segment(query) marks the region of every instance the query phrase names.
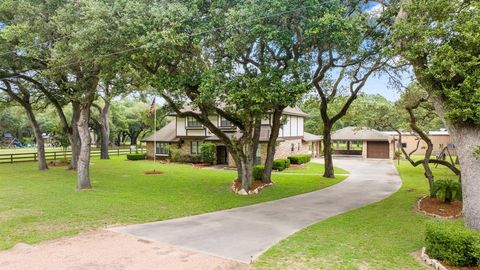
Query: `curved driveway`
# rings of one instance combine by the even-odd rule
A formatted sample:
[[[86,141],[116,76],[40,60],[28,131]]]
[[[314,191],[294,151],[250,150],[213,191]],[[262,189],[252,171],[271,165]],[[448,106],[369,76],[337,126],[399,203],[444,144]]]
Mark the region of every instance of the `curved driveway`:
[[[144,239],[198,251],[217,256],[242,262],[249,263],[274,244],[301,229],[321,220],[383,199],[398,190],[402,184],[399,176],[390,160],[365,160],[358,158],[334,158],[335,165],[350,171],[349,177],[340,183],[324,189],[300,195],[254,205],[182,218],[150,223],[111,228],[111,231],[129,234]],[[322,160],[313,160],[314,163]]]

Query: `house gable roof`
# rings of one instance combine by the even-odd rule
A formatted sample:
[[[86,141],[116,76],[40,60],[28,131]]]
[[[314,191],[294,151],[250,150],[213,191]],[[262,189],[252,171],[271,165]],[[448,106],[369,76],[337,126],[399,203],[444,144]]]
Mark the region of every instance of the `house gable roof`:
[[[364,127],[346,127],[336,131],[332,135],[332,140],[353,141],[390,141],[391,137],[377,130]]]
[[[179,140],[176,135],[176,121],[170,121],[167,125],[162,128],[151,135],[142,140],[142,141],[149,142],[153,142],[154,140],[158,142],[168,142],[177,141]]]

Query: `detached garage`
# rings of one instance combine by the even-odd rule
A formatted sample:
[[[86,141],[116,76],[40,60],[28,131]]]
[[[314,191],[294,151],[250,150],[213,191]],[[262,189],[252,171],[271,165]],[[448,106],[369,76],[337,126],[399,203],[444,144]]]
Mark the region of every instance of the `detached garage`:
[[[370,128],[348,127],[336,131],[332,135],[333,146],[343,144],[349,146],[347,151],[335,151],[345,155],[357,155],[361,153],[363,158],[388,159],[392,159],[394,152],[394,140],[389,136],[379,131]],[[353,142],[362,145],[361,149],[357,149],[356,151],[352,151],[350,147]]]

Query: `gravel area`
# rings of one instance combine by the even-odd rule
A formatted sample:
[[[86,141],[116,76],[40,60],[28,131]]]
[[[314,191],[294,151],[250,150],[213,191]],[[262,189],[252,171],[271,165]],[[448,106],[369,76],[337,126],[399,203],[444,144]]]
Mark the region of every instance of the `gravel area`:
[[[220,270],[224,269],[241,270],[250,268],[247,264],[172,246],[139,239],[128,235],[103,230],[100,230],[41,243],[36,245],[18,244],[10,250],[0,252],[0,269],[73,269],[77,270],[84,269],[100,269],[104,270],[113,269],[167,269],[171,270],[180,269],[211,269]]]

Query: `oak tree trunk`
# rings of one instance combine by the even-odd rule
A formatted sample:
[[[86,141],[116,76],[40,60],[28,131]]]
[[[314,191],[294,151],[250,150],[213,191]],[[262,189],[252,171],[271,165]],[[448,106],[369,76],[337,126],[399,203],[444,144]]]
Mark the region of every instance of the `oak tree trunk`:
[[[89,129],[89,123],[90,111],[91,103],[87,103],[80,106],[80,115],[77,127],[78,127],[78,133],[80,138],[81,144],[80,150],[78,158],[77,173],[77,190],[87,189],[91,189],[90,177],[89,176],[90,154],[90,145],[91,141]]]
[[[48,167],[45,155],[45,146],[41,130],[39,125],[35,117],[35,115],[31,106],[27,105],[28,106],[24,106],[26,110],[29,121],[34,133],[35,138],[37,146],[38,170],[46,170],[49,168]]]
[[[335,177],[334,170],[332,154],[332,150],[331,131],[331,127],[328,123],[324,122],[323,142],[324,142],[323,152],[324,156],[324,171],[325,169],[323,176],[327,178],[333,178]]]
[[[276,109],[272,115],[272,122],[270,134],[269,139],[267,146],[267,150],[265,163],[264,170],[262,177],[262,181],[265,183],[271,183],[271,175],[273,167],[273,161],[275,156],[276,148],[276,142],[278,138],[281,124],[281,120],[283,109]]]
[[[449,130],[451,134],[460,163],[461,169],[462,188],[463,196],[463,209],[465,226],[476,230],[480,231],[480,159],[475,157],[473,152],[480,143],[480,127],[455,126],[449,125]]]
[[[71,130],[69,131],[69,135],[68,135],[72,152],[71,160],[69,168],[71,170],[77,170],[77,168],[79,157],[81,146],[81,142],[78,128],[78,124],[80,116],[80,104],[77,102],[72,102],[72,108],[73,112],[71,122]]]
[[[105,104],[101,111],[100,119],[101,145],[101,152],[100,159],[110,159],[108,150],[110,142],[110,138],[109,117],[109,111],[110,103],[106,101],[105,100]]]

